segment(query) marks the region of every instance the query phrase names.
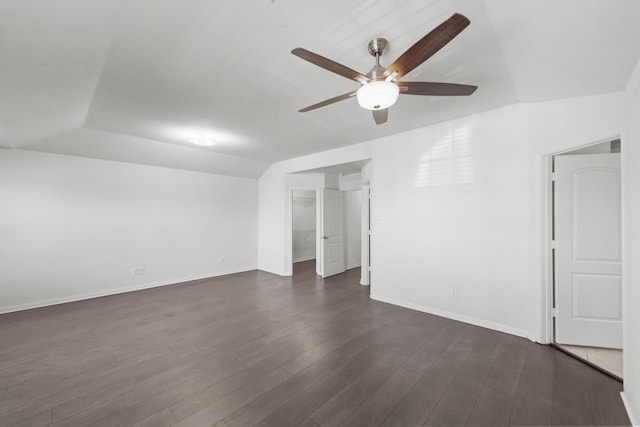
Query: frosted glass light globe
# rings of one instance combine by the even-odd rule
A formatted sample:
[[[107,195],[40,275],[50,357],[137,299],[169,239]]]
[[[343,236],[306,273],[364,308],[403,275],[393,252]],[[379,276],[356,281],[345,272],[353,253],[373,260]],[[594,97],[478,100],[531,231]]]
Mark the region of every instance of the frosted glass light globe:
[[[378,110],[387,108],[391,106],[396,102],[399,95],[399,88],[395,83],[378,80],[374,80],[360,87],[357,92],[357,100],[361,107],[370,110]]]

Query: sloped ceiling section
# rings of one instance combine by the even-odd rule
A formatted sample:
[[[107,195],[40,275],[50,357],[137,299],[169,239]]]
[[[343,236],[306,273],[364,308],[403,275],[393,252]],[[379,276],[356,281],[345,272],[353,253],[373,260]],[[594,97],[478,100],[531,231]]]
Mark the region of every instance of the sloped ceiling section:
[[[29,145],[29,149],[61,154],[158,166],[209,173],[251,178],[257,178],[270,166],[266,162],[199,149],[195,147],[161,143],[157,141],[124,134],[89,128],[81,128],[70,132],[35,142]]]
[[[29,149],[249,177],[259,176],[272,162],[348,145],[519,102],[535,102],[622,90],[640,54],[639,2],[635,0],[467,0],[343,1],[303,2],[288,0],[211,1],[207,0],[57,0],[46,2],[31,0],[0,1],[0,147]],[[436,97],[402,96],[390,111],[388,123],[376,127],[369,111],[361,109],[353,99],[306,113],[298,113],[297,109],[358,88],[358,84],[312,65],[290,54],[291,49],[301,46],[366,74],[374,61],[365,48],[369,39],[384,36],[391,44],[381,61],[384,66],[456,11],[469,17],[471,25],[436,55],[410,73],[404,80],[474,84],[480,87],[471,97]],[[195,137],[211,138],[217,145],[202,149],[187,142]]]
[[[0,128],[3,138],[0,142],[5,147],[22,147],[39,139],[82,127],[104,64],[113,34],[120,5],[118,1],[90,2],[82,0],[51,1],[26,0],[0,1]]]
[[[640,2],[635,1],[609,2],[590,0],[577,2],[557,0],[515,1],[487,0],[487,9],[492,26],[499,37],[500,45],[519,100],[525,102],[534,102],[599,94],[623,90],[640,54],[640,24]]]

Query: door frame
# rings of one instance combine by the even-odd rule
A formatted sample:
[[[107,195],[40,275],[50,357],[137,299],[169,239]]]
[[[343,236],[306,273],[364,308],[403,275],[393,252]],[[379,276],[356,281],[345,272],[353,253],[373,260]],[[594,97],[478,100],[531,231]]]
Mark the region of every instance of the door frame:
[[[288,202],[289,206],[288,213],[286,232],[289,245],[288,251],[289,271],[292,276],[293,272],[293,197],[294,191],[313,191],[316,195],[316,211],[315,215],[316,229],[315,235],[316,255],[316,274],[322,275],[321,267],[322,269],[322,255],[319,251],[319,225],[320,215],[319,211],[320,207],[320,197],[318,188],[302,187],[290,187],[288,193]]]
[[[540,289],[540,342],[544,344],[555,343],[555,322],[554,309],[555,303],[554,280],[553,215],[554,211],[552,174],[553,170],[553,157],[559,155],[618,139],[622,140],[623,135],[619,132],[608,137],[602,137],[589,143],[576,146],[548,154],[542,156],[541,175],[542,183],[542,194],[541,213],[542,223],[540,239],[542,252],[541,257],[541,273],[542,285]],[[624,220],[623,218],[621,233],[624,237]],[[624,300],[624,285],[621,296]],[[621,153],[621,160],[624,153],[622,148]],[[624,327],[624,310],[623,312],[623,329]],[[621,173],[624,173],[621,162]],[[620,203],[624,206],[623,198]]]
[[[364,286],[370,286],[370,240],[371,236],[370,229],[370,184],[361,184],[361,196],[362,200],[361,205],[361,277],[360,284]]]

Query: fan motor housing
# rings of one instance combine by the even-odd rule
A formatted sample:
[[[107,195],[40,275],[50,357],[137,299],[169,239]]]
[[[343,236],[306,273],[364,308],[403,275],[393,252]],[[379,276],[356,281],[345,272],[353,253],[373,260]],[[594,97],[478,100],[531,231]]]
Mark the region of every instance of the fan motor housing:
[[[381,56],[388,47],[389,44],[387,40],[383,38],[377,38],[372,40],[368,44],[368,50],[371,55],[375,57],[377,56]]]

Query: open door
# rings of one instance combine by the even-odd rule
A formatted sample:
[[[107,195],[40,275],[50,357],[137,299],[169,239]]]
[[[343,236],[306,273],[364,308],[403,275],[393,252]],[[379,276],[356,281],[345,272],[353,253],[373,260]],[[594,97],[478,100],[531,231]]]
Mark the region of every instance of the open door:
[[[342,192],[338,190],[327,189],[323,189],[321,193],[322,216],[321,225],[321,247],[323,264],[322,277],[325,278],[345,271],[343,224],[343,201]]]
[[[554,193],[555,259],[556,343],[622,349],[621,238],[621,202],[620,153],[569,155],[556,156],[554,162],[555,180]]]

